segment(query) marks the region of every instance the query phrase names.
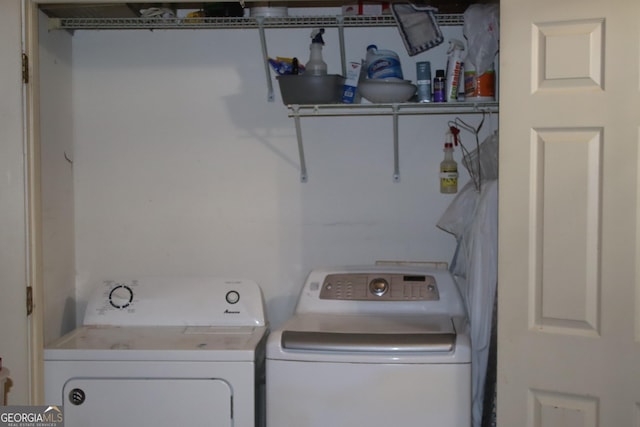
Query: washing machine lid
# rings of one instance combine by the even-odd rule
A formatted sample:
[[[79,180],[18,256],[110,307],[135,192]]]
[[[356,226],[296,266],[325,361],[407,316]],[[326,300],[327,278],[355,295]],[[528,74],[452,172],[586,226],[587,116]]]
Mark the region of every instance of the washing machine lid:
[[[284,331],[282,335],[282,345],[284,349],[293,350],[332,351],[363,352],[428,352],[433,351],[448,352],[453,350],[455,343],[456,333],[443,333],[439,334],[429,333],[368,334],[350,334],[331,332],[314,332]]]
[[[239,326],[137,326],[129,327],[88,325],[77,329],[46,346],[44,352],[45,360],[77,361],[84,360],[132,361],[136,360],[153,361],[253,361],[258,353],[263,352],[264,340],[267,331],[267,327]]]
[[[422,316],[407,316],[397,315],[379,316],[357,315],[298,315],[281,330],[281,346],[283,351],[352,352],[391,352],[395,353],[418,352],[452,352],[455,348],[457,334],[452,319],[444,315]]]

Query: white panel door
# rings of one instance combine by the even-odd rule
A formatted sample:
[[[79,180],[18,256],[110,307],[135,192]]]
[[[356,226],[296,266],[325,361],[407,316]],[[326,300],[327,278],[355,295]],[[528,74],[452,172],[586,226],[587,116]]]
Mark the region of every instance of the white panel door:
[[[498,377],[498,425],[537,427],[636,427],[640,425],[640,303],[639,295],[640,239],[639,154],[640,132],[640,2],[636,0],[501,0],[501,82],[500,215]]]
[[[23,87],[21,73],[21,0],[2,0],[0,4],[0,258],[0,353],[3,363],[11,372],[7,390],[7,404],[29,404],[29,377],[28,326],[25,301],[26,289],[26,250],[25,169],[22,104],[22,95]]]

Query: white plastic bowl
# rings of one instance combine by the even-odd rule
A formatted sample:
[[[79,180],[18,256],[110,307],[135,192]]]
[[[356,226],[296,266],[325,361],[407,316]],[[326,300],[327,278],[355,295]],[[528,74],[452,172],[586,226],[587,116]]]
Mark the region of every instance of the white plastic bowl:
[[[415,94],[417,87],[408,80],[374,79],[369,79],[359,82],[358,89],[363,97],[373,103],[399,103],[406,102]]]

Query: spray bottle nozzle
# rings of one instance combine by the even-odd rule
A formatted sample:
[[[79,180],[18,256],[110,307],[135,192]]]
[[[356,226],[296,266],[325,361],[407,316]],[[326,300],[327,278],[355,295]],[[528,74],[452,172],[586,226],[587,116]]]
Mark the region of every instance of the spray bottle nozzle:
[[[459,137],[460,129],[454,126],[450,126],[449,130],[447,133],[447,142],[451,142],[456,146],[460,145],[459,144]]]
[[[449,47],[447,53],[448,54],[452,53],[453,51],[457,49],[461,51],[465,49],[464,43],[461,41],[457,39],[450,39],[449,42]]]
[[[312,43],[319,43],[323,45],[324,45],[324,40],[323,42],[322,33],[323,35],[325,31],[322,27],[321,29],[317,29],[312,31],[311,33]]]

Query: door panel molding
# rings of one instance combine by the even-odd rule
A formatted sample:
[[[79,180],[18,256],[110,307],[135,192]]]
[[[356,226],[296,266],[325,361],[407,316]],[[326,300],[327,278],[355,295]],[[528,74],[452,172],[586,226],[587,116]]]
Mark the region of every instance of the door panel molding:
[[[600,270],[601,224],[603,128],[541,128],[532,130],[531,168],[532,172],[530,241],[534,246],[530,252],[534,258],[530,263],[532,270],[530,278],[530,327],[535,330],[573,335],[598,336],[600,327]]]
[[[529,425],[536,427],[598,427],[599,398],[591,396],[540,390],[530,390],[530,410],[529,414],[530,420]]]
[[[604,18],[585,20],[537,23],[533,25],[533,56],[532,93],[546,90],[563,89],[604,90],[604,61],[603,56],[604,38]],[[566,55],[570,51],[573,55]]]

